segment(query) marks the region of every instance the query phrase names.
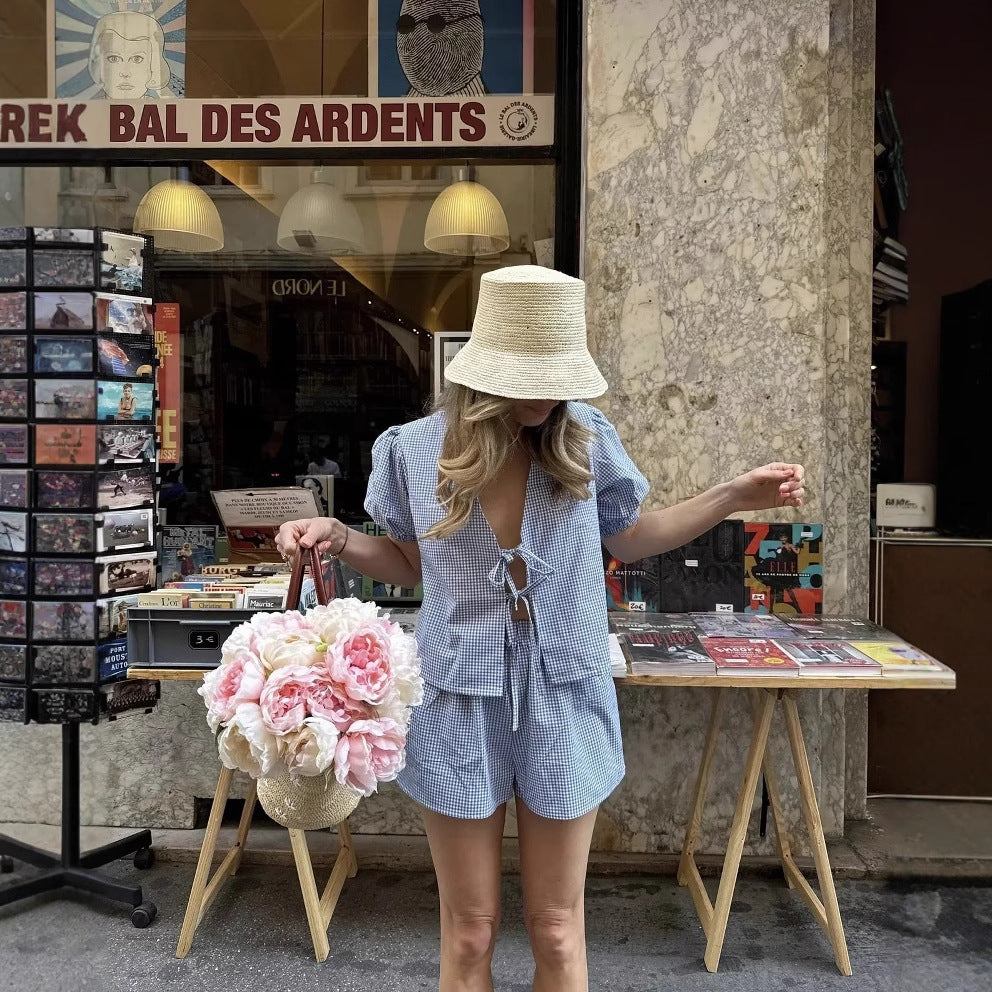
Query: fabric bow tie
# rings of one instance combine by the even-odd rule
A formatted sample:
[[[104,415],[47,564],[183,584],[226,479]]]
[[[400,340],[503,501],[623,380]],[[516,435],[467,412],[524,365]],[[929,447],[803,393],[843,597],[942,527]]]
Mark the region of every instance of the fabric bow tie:
[[[488,574],[489,581],[499,589],[508,588],[513,598],[514,606],[518,605],[520,598],[528,591],[554,572],[553,567],[522,545],[512,549],[500,549],[499,559]],[[518,590],[509,569],[510,563],[518,557],[525,563],[527,571],[527,583],[524,589]]]

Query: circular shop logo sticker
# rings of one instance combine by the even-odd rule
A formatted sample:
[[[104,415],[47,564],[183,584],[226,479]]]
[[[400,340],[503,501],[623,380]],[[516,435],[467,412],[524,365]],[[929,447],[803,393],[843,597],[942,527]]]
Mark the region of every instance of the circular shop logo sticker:
[[[513,101],[501,110],[498,121],[501,132],[512,141],[524,141],[528,139],[535,133],[538,122],[538,115],[535,109],[530,104],[523,101]]]

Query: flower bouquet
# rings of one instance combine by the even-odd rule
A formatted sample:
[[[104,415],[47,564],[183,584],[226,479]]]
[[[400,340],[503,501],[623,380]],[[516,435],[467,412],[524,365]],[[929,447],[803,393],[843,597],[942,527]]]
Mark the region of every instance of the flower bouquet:
[[[394,780],[404,764],[406,735],[413,707],[422,701],[422,685],[416,640],[379,613],[375,604],[346,597],[302,612],[260,613],[234,629],[222,646],[221,665],[207,674],[198,692],[206,703],[208,724],[216,734],[222,764],[258,779],[258,797],[269,816],[294,829],[319,829],[342,822],[354,809],[360,798],[375,793],[379,782]]]

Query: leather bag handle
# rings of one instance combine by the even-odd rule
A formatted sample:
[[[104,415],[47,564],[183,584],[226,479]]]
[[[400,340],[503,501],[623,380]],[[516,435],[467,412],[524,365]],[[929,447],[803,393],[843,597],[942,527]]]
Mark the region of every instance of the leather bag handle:
[[[286,610],[293,610],[298,608],[302,591],[303,582],[308,564],[314,584],[317,601],[319,605],[326,605],[330,599],[324,582],[321,568],[320,555],[316,547],[306,549],[298,547],[293,562],[286,602]]]

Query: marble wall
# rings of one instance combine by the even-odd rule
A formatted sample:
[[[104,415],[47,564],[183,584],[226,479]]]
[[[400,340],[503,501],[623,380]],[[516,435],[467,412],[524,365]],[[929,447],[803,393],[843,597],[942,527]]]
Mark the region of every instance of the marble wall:
[[[860,0],[725,2],[595,0],[589,5],[586,244],[585,272],[589,285],[590,344],[612,386],[602,403],[653,485],[650,504],[667,505],[758,464],[779,459],[805,463],[810,497],[801,517],[825,524],[825,609],[865,612],[867,594],[870,187],[873,3]],[[700,690],[646,692],[621,689],[629,765],[637,770],[604,808],[622,849],[670,849],[684,819],[709,698]],[[865,699],[809,692],[801,709],[827,833],[841,833],[845,812],[864,811]],[[741,710],[718,761],[706,841],[718,845],[729,827],[749,716]],[[796,820],[795,797],[789,797],[788,817]],[[771,519],[800,519],[780,511]]]
[[[612,387],[602,403],[653,485],[649,506],[666,505],[757,464],[779,458],[806,464],[811,499],[802,516],[825,524],[827,539],[826,607],[832,611],[866,609],[870,203],[873,0],[751,0],[588,0],[586,277],[589,285],[590,343]],[[219,763],[192,684],[167,683],[154,713],[82,730],[82,822],[158,827],[192,827],[196,800],[212,797]],[[605,851],[670,851],[679,846],[712,697],[708,690],[619,689],[629,776],[602,810],[594,845]],[[859,694],[806,692],[800,709],[827,833],[840,834],[845,813],[864,811],[865,705]],[[0,727],[0,821],[58,822],[59,735],[57,727]],[[744,700],[735,700],[726,720],[700,851],[723,849],[751,721]],[[390,785],[352,817],[356,832],[413,833],[421,830],[414,808]],[[787,761],[780,717],[776,716],[774,758],[782,769]],[[752,831],[747,851],[771,853],[772,846]],[[785,803],[790,824],[797,820],[797,804],[790,790]]]

